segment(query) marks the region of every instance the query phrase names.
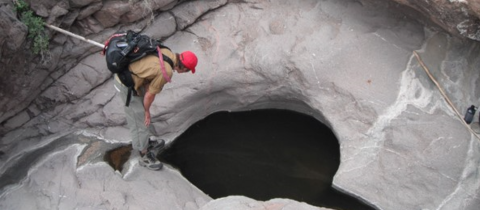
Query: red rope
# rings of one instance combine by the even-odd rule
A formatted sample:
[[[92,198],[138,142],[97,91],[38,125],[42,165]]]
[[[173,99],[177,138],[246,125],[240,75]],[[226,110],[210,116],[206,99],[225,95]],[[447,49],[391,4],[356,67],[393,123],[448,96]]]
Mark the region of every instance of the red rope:
[[[160,63],[163,76],[166,80],[168,82],[172,81],[171,80],[166,71],[164,63],[163,56],[161,52],[161,50],[159,46],[157,46],[157,50]]]

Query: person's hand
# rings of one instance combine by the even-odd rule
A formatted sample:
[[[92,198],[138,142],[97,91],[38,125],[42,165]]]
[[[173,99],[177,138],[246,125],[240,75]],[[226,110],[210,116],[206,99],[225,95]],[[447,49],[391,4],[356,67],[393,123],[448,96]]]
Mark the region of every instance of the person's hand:
[[[145,122],[144,120],[145,126],[149,127],[148,126],[150,125],[151,121],[151,119],[150,112],[145,112]]]

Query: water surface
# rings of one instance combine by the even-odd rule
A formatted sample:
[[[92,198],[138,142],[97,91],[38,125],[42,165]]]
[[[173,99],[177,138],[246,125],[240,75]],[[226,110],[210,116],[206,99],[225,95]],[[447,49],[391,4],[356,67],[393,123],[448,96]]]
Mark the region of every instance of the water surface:
[[[200,189],[213,198],[218,198],[233,195],[243,195],[258,200],[268,200],[274,198],[288,198],[305,202],[312,205],[340,209],[374,209],[352,197],[339,192],[331,187],[332,179],[338,168],[340,161],[340,153],[338,141],[333,133],[328,127],[312,117],[291,111],[281,110],[257,110],[253,111],[232,113],[228,112],[219,112],[211,115],[193,125],[172,144],[160,157],[164,161],[178,168],[186,178]]]

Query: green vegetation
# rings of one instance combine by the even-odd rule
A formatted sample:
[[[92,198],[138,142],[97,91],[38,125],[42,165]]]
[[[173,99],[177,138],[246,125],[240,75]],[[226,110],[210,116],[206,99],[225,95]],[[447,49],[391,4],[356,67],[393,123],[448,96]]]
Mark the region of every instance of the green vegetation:
[[[15,10],[19,16],[20,20],[27,26],[28,30],[28,38],[33,41],[32,49],[33,53],[42,55],[42,57],[47,54],[48,51],[49,39],[45,32],[44,24],[44,20],[42,18],[35,15],[33,13],[30,9],[28,4],[23,0],[14,1],[15,6]]]

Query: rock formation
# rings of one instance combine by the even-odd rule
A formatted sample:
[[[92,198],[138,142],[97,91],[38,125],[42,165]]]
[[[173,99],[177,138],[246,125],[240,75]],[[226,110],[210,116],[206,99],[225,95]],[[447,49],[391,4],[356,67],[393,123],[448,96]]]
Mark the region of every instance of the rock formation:
[[[176,75],[157,98],[152,111],[155,130],[170,143],[190,125],[215,111],[226,110],[233,111],[266,108],[283,108],[310,114],[333,129],[341,146],[341,164],[333,183],[336,188],[351,194],[380,209],[478,209],[480,141],[462,122],[429,78],[412,53],[416,50],[448,95],[455,108],[462,112],[473,103],[478,106],[480,94],[477,90],[479,62],[477,56],[479,52],[475,1],[425,1],[397,1],[419,11],[450,34],[441,31],[412,10],[404,15],[405,7],[386,1],[356,1],[352,0],[254,1],[217,0],[201,1],[154,0],[110,1],[42,1],[28,1],[37,15],[44,17],[47,22],[100,42],[118,29],[135,29],[164,40],[174,51],[193,50],[199,55],[198,73],[191,75]],[[136,209],[221,209],[225,204],[245,208],[276,209],[279,205],[293,209],[317,209],[308,205],[289,200],[275,199],[264,203],[241,197],[213,200],[189,183],[174,169],[168,166],[161,172],[152,172],[138,166],[135,154],[121,172],[115,171],[100,158],[109,148],[130,143],[123,113],[123,105],[116,93],[99,48],[50,30],[51,42],[49,58],[43,59],[30,53],[26,27],[16,18],[11,1],[0,1],[0,16],[1,74],[0,81],[0,184],[0,209],[71,209],[75,208]],[[471,126],[477,132],[479,123],[476,119]]]
[[[436,24],[453,35],[462,37],[466,37],[473,40],[480,41],[480,29],[479,25],[480,9],[480,2],[476,0],[400,0],[393,0],[401,4],[406,5],[422,13],[423,15]]]

